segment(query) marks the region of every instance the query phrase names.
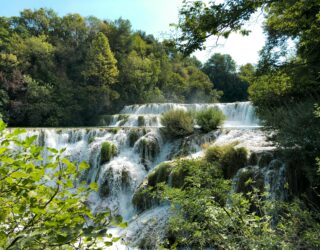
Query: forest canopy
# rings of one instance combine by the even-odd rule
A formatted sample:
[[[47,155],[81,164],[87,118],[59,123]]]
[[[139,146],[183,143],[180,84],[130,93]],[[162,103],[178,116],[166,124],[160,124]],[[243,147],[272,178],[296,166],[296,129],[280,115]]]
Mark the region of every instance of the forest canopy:
[[[125,105],[152,102],[216,102],[223,93],[215,89],[212,82],[213,78],[209,77],[202,68],[202,64],[194,57],[185,57],[166,41],[160,41],[142,31],[133,31],[130,22],[121,18],[114,21],[101,20],[94,17],[83,17],[78,14],[69,14],[60,18],[53,10],[47,9],[30,10],[26,9],[17,16],[0,18],[0,112],[4,120],[11,126],[74,126],[97,125],[100,116],[117,112]]]

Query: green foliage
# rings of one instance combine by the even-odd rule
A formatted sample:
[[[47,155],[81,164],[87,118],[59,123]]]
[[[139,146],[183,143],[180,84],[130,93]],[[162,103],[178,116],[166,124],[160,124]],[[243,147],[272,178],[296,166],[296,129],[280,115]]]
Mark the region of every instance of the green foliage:
[[[222,158],[226,152],[228,149],[229,151],[229,146],[223,146],[225,147],[219,146],[212,146],[208,148],[207,148],[205,152],[205,157],[206,161],[213,163],[214,162],[219,162]]]
[[[107,236],[106,228],[111,222],[110,211],[93,214],[85,204],[89,193],[96,187],[92,184],[89,188],[83,184],[75,185],[75,180],[79,178],[80,173],[89,167],[85,162],[81,163],[77,166],[62,156],[63,150],[58,150],[51,148],[46,148],[50,154],[50,162],[44,162],[42,156],[44,148],[35,145],[36,136],[27,137],[23,140],[17,138],[26,131],[19,129],[12,132],[5,130],[5,125],[1,120],[0,125],[0,136],[1,140],[0,151],[1,168],[0,173],[0,189],[2,194],[0,198],[1,213],[0,220],[0,248],[7,249],[59,249],[63,248],[92,249],[98,249],[96,240],[100,237]]]
[[[219,100],[220,93],[213,89],[213,85],[210,79],[200,69],[201,63],[194,58],[186,57],[169,47],[167,43],[158,41],[151,35],[147,35],[143,32],[133,32],[129,20],[119,19],[112,22],[92,17],[85,18],[77,14],[70,14],[60,17],[53,10],[43,9],[22,11],[19,16],[9,17],[0,17],[0,62],[1,108],[2,116],[8,120],[10,126],[68,126],[109,125],[106,116],[117,112],[125,105],[137,103],[174,101],[181,102],[210,102]]]
[[[156,199],[158,204],[160,198],[171,203],[172,212],[167,227],[166,240],[162,245],[167,248],[188,248],[197,249],[201,248],[230,249],[292,249],[298,244],[301,248],[316,249],[319,245],[318,235],[320,228],[318,220],[318,213],[310,212],[297,201],[290,203],[279,202],[273,203],[267,200],[263,190],[264,180],[260,178],[256,179],[252,171],[245,169],[240,177],[241,184],[235,191],[240,193],[230,192],[231,186],[229,181],[224,179],[220,165],[215,159],[211,164],[201,158],[197,160],[180,160],[159,165],[148,177],[143,190],[139,195],[141,204],[145,204],[144,197]],[[216,154],[220,160],[222,156],[221,152],[231,152],[232,146],[225,146]],[[218,152],[218,147],[214,150]]]
[[[247,165],[247,157],[248,153],[246,149],[242,147],[239,148],[232,148],[226,152],[223,156],[221,160],[221,166],[222,164],[224,174],[226,178],[231,178],[236,174],[239,169]]]
[[[116,65],[117,61],[114,56],[110,49],[109,43],[107,37],[100,31],[93,40],[89,49],[87,57],[87,63],[85,71],[83,73],[88,82],[93,85],[105,85],[107,86],[115,83],[117,77],[119,73]]]
[[[161,118],[161,122],[164,127],[165,125],[165,131],[169,136],[174,137],[179,137],[189,135],[193,133],[194,129],[194,125],[193,118],[191,114],[183,110],[172,110],[162,114]]]
[[[226,102],[244,101],[248,99],[248,95],[247,91],[248,87],[248,82],[246,78],[241,78],[242,71],[244,66],[240,68],[240,73],[236,73],[236,64],[229,54],[223,54],[215,53],[212,57],[207,60],[202,69],[208,76],[213,83],[216,89],[223,92],[221,99],[221,101]]]
[[[241,79],[250,83],[249,91],[250,98],[257,109],[258,114],[266,128],[275,132],[271,138],[282,150],[298,152],[308,164],[303,170],[309,177],[310,184],[308,193],[314,192],[314,185],[319,186],[320,181],[315,178],[317,169],[315,158],[320,154],[319,133],[319,120],[313,116],[314,104],[319,103],[320,89],[319,78],[320,66],[319,57],[320,35],[319,20],[320,2],[315,0],[307,1],[302,0],[282,1],[248,1],[244,0],[238,1],[231,0],[220,4],[213,0],[207,5],[200,1],[185,1],[180,13],[179,23],[177,28],[181,31],[178,40],[178,47],[183,51],[189,54],[197,49],[202,49],[207,38],[211,36],[220,36],[227,37],[233,32],[240,32],[244,34],[249,34],[243,28],[254,12],[263,10],[265,18],[264,31],[267,39],[264,47],[260,53],[260,60],[256,69],[249,65],[241,67],[239,75]]]
[[[202,110],[196,113],[196,121],[197,123],[201,128],[204,132],[209,132],[218,128],[218,126],[221,126],[226,118],[222,111],[218,110],[220,109],[211,108],[207,108],[209,109]]]
[[[232,178],[240,168],[246,166],[248,161],[247,158],[248,153],[246,149],[242,147],[238,148],[235,148],[234,145],[230,144],[231,145],[219,146],[212,146],[207,149],[205,153],[205,159],[209,162],[217,162],[221,164],[225,178]]]
[[[113,156],[114,157],[117,153],[117,147],[113,144],[107,141],[108,142],[104,142],[101,146],[100,159],[100,164],[103,164],[109,162]]]
[[[214,198],[215,189],[224,190],[227,188],[217,179],[215,180],[220,184],[215,184],[212,189],[200,189],[196,187],[184,190],[166,187],[162,196],[172,202],[174,214],[169,221],[166,247],[199,248],[206,248],[210,247],[220,249],[296,249],[297,246],[308,249],[315,249],[319,247],[319,243],[317,235],[319,232],[319,222],[317,222],[317,215],[300,207],[299,203],[280,203],[273,205],[262,197],[256,189],[245,196],[242,194],[233,194],[228,197],[228,205],[217,203]],[[271,215],[276,212],[280,215],[278,222],[274,226],[274,220]],[[252,211],[253,203],[257,210]],[[257,211],[263,211],[261,214]]]
[[[159,165],[149,174],[147,178],[148,182],[148,185],[154,187],[159,183],[163,182],[168,183],[170,173],[174,164],[173,164],[169,162],[164,162]]]

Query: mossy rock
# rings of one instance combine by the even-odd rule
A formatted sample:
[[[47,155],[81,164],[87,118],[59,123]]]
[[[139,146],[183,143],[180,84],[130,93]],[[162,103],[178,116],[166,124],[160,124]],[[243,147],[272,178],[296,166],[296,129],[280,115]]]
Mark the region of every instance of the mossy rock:
[[[262,167],[267,167],[273,159],[273,157],[272,153],[266,152],[264,153],[260,156],[260,158],[258,162],[259,167],[264,168]]]
[[[112,116],[110,115],[101,115],[98,120],[98,122],[97,126],[106,126],[110,125],[110,124],[112,120]]]
[[[242,168],[247,165],[248,161],[247,157],[248,153],[246,149],[242,147],[238,148],[235,148],[233,143],[228,145],[218,146],[213,146],[208,148],[206,151],[204,159],[208,162],[211,163],[220,163],[222,167],[225,178],[231,179],[237,172],[240,168]]]
[[[88,144],[90,144],[94,142],[95,141],[95,137],[94,136],[90,136],[88,139]]]
[[[166,162],[159,164],[148,176],[147,179],[148,181],[148,185],[155,187],[157,184],[163,182],[168,183],[169,176],[173,168],[172,163]]]
[[[252,153],[251,154],[248,161],[248,165],[252,166],[256,166],[258,163],[258,157],[257,153],[254,152]]]
[[[145,126],[145,120],[144,116],[138,116],[138,125],[139,127],[144,126]]]
[[[223,156],[221,160],[221,163],[225,178],[230,179],[236,174],[239,169],[245,167],[247,164],[248,159],[247,158],[248,153],[246,149],[242,147],[240,148],[232,148],[226,152]]]
[[[160,197],[157,197],[156,193],[154,188],[149,186],[148,185],[147,181],[146,181],[142,183],[136,191],[133,196],[132,203],[136,209],[140,212],[144,211],[151,208],[152,207],[159,204],[160,202]]]
[[[143,238],[139,243],[138,248],[143,250],[154,249],[155,249],[155,244],[152,240],[147,238]]]
[[[117,134],[119,132],[119,128],[109,128],[108,131],[109,132],[113,134]]]
[[[118,121],[122,121],[119,123],[119,126],[123,126],[128,120],[129,119],[129,115],[121,114],[118,116]]]
[[[111,169],[109,169],[104,173],[103,180],[103,181],[99,186],[98,192],[101,197],[108,197],[110,194],[111,189],[110,188],[109,183],[113,178],[113,174]]]
[[[141,158],[141,162],[147,169],[149,165],[155,158],[159,154],[160,150],[159,144],[157,138],[143,138],[140,140],[139,149]]]
[[[179,188],[183,187],[185,183],[185,177],[190,175],[189,170],[189,169],[181,167],[177,167],[173,169],[170,176],[170,183],[172,187]]]
[[[122,189],[126,189],[130,187],[130,182],[131,178],[128,170],[124,169],[123,169],[121,173],[121,181]]]
[[[129,132],[128,139],[130,148],[131,146],[132,148],[138,139],[139,139],[140,135],[139,131],[137,130],[132,130]]]
[[[101,165],[110,161],[112,157],[116,156],[117,154],[117,148],[113,143],[106,141],[108,142],[104,142],[101,147],[100,162]]]

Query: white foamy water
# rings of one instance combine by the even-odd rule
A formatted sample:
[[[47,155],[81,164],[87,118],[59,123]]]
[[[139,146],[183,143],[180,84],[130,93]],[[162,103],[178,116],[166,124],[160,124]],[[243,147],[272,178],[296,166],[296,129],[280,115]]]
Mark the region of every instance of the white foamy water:
[[[235,103],[224,103],[202,104],[187,104],[165,103],[155,103],[151,104],[137,105],[125,106],[120,115],[116,115],[112,116],[109,126],[120,126],[129,127],[140,126],[157,127],[161,127],[160,116],[165,112],[170,110],[179,109],[187,111],[198,111],[209,108],[217,108],[221,110],[226,116],[226,120],[223,126],[231,128],[235,127],[238,128],[242,127],[245,128],[252,127],[250,128],[260,127],[258,118],[256,117],[254,108],[250,102],[239,102]]]
[[[121,230],[116,228],[111,229],[114,235],[123,235],[123,240],[116,243],[112,249],[136,249],[143,238],[150,234],[157,240],[161,240],[165,232],[165,224],[168,217],[168,207],[164,206],[155,207],[140,214],[133,206],[132,199],[134,193],[152,169],[161,162],[169,160],[180,155],[182,149],[189,151],[189,157],[201,157],[203,153],[202,147],[203,143],[222,145],[236,142],[238,147],[245,147],[251,152],[258,152],[270,151],[275,148],[266,140],[266,134],[259,129],[259,121],[255,115],[254,109],[250,102],[240,102],[238,103],[212,104],[176,104],[172,103],[137,105],[127,106],[122,110],[120,115],[114,115],[111,120],[111,124],[114,128],[107,127],[93,128],[41,128],[27,129],[27,135],[38,135],[38,145],[60,149],[66,148],[64,155],[69,156],[71,160],[77,163],[84,161],[90,163],[90,169],[82,174],[82,179],[88,183],[97,182],[99,187],[99,192],[92,193],[89,198],[89,203],[92,210],[99,211],[109,208],[129,222],[128,228]],[[223,111],[227,119],[222,129],[206,134],[197,133],[183,139],[169,140],[163,136],[160,130],[160,114],[172,109],[183,109],[187,111],[201,110],[210,107],[216,107]],[[284,182],[284,167],[271,167],[261,170],[265,183],[269,184],[271,193],[278,197],[277,191]],[[101,148],[104,141],[114,144],[117,149],[117,154],[108,162],[101,165]],[[44,152],[45,159],[49,152]],[[126,246],[125,242],[129,243],[130,247]]]

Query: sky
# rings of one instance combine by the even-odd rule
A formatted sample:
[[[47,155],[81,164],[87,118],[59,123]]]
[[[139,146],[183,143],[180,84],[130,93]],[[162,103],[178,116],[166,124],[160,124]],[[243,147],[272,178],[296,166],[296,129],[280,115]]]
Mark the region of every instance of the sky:
[[[182,0],[0,0],[0,16],[18,16],[20,11],[27,8],[31,9],[35,9],[43,7],[53,9],[61,16],[70,13],[78,13],[84,16],[95,16],[101,19],[115,20],[121,17],[125,19],[129,19],[134,30],[142,30],[149,34],[152,34],[159,39],[166,37],[172,29],[170,26],[171,23],[177,23],[178,19],[178,11],[182,4]],[[239,66],[248,63],[257,63],[258,59],[258,53],[264,44],[265,38],[262,31],[262,17],[254,17],[250,22],[248,28],[253,31],[249,36],[245,37],[238,34],[232,34],[227,40],[219,41],[219,46],[213,46],[216,41],[209,40],[206,45],[207,49],[204,51],[198,51],[193,54],[201,61],[204,62],[214,53],[219,53],[230,54]]]

